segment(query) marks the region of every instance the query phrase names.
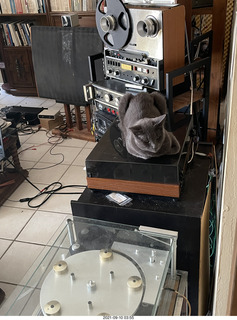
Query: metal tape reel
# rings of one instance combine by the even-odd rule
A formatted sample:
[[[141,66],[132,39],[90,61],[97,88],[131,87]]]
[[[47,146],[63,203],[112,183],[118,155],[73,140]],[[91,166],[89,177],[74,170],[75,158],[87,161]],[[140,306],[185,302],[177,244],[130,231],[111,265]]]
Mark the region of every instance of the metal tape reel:
[[[98,3],[96,13],[96,23],[98,32],[102,40],[107,47],[114,49],[120,49],[124,47],[129,41],[131,37],[131,22],[128,10],[126,8],[123,3],[119,0],[100,0]],[[106,2],[106,10],[104,10],[104,5]]]

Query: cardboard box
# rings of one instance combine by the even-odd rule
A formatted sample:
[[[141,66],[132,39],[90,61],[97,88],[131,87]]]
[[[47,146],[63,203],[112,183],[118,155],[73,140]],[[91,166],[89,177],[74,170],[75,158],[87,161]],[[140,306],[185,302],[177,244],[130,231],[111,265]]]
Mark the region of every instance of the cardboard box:
[[[42,127],[48,129],[46,130],[51,130],[58,126],[62,125],[63,123],[63,117],[64,116],[60,115],[55,119],[42,119],[41,117],[40,122],[40,123]]]

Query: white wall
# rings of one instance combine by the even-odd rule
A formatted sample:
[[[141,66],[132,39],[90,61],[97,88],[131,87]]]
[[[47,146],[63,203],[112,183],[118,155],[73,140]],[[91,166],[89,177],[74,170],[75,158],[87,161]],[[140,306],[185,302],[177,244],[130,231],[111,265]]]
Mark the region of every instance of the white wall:
[[[231,56],[229,68],[228,90],[227,97],[227,111],[224,144],[224,166],[223,183],[221,208],[219,240],[217,250],[217,266],[215,284],[213,315],[217,316],[228,315],[229,299],[229,290],[232,286],[231,269],[233,263],[234,249],[237,244],[234,243],[237,223],[237,31],[236,6],[235,4],[234,12],[234,16],[232,32],[232,43]]]

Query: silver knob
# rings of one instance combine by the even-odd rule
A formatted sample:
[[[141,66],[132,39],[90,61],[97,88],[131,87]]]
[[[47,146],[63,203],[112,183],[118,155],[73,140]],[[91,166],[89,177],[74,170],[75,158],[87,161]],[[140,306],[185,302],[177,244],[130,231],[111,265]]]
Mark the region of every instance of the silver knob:
[[[139,75],[135,75],[137,76],[134,76],[133,81],[138,82],[140,80],[140,76]]]
[[[112,101],[113,98],[111,94],[106,93],[104,96],[105,101],[108,102]]]
[[[141,82],[143,84],[148,84],[149,83],[149,79],[146,77],[142,79]]]

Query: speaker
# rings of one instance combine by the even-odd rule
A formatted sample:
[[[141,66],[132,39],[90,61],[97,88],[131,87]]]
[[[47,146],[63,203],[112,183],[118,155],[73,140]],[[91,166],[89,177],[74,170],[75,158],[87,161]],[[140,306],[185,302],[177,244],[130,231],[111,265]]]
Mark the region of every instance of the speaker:
[[[72,27],[79,26],[79,21],[78,14],[72,13],[73,14],[69,14],[61,16],[62,26],[65,27]]]

